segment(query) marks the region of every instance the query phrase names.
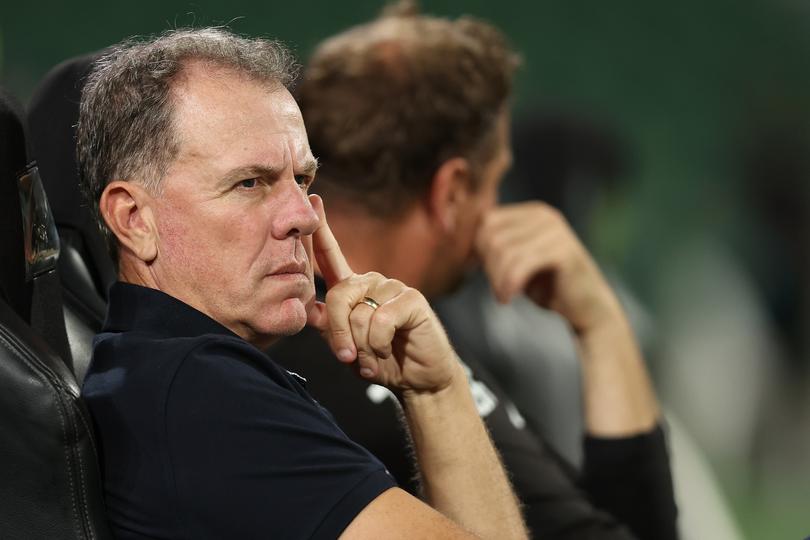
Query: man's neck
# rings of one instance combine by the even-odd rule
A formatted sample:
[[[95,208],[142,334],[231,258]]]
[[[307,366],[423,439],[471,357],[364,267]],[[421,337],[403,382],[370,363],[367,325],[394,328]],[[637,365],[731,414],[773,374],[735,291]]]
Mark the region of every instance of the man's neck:
[[[360,273],[371,271],[379,272],[390,278],[397,279],[409,286],[422,289],[425,283],[426,270],[430,265],[435,247],[435,236],[425,215],[416,209],[407,211],[403,216],[395,220],[374,217],[354,206],[334,204],[327,208],[327,218],[331,228],[349,264],[355,272]]]

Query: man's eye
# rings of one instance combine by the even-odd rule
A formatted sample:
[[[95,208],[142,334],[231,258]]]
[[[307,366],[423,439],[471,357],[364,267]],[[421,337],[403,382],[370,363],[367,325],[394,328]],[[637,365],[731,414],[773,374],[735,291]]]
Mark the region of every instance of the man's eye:
[[[244,188],[253,188],[255,187],[257,183],[257,179],[256,178],[252,178],[250,179],[246,179],[239,182],[238,186]]]
[[[309,184],[310,177],[306,175],[295,175],[295,180],[298,185],[303,189],[308,188]]]

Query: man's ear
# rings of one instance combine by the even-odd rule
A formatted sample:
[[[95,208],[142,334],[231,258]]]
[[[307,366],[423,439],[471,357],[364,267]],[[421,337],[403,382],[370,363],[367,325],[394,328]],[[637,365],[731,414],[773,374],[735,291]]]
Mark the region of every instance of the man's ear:
[[[460,214],[466,210],[465,205],[471,194],[472,182],[470,164],[466,158],[456,157],[443,162],[435,172],[428,194],[427,203],[431,218],[438,224],[444,233],[454,233]]]
[[[150,194],[141,186],[135,183],[117,180],[109,183],[105,188],[100,198],[99,207],[100,213],[108,227],[116,236],[122,250],[128,250],[145,263],[150,263],[157,257],[158,234],[152,205],[154,200]]]

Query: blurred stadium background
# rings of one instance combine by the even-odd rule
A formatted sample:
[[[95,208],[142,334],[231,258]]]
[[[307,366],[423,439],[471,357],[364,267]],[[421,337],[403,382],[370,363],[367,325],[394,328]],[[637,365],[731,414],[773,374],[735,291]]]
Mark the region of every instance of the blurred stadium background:
[[[810,223],[807,201],[810,181],[810,4],[799,0],[683,0],[676,2],[553,0],[454,1],[423,0],[423,11],[441,15],[472,14],[501,26],[524,57],[514,103],[516,123],[534,115],[562,115],[600,126],[622,143],[625,165],[618,180],[603,190],[578,227],[600,260],[614,268],[650,314],[654,355],[649,359],[663,400],[675,412],[705,452],[746,538],[806,538],[810,533],[810,344],[806,330],[810,318]],[[131,35],[154,33],[171,27],[227,24],[238,33],[275,36],[291,45],[304,62],[318,40],[379,13],[381,0],[264,2],[256,0],[112,2],[85,0],[79,2],[7,1],[0,10],[0,83],[25,103],[45,72],[68,57],[97,50]],[[532,160],[533,155],[517,154],[517,160]]]

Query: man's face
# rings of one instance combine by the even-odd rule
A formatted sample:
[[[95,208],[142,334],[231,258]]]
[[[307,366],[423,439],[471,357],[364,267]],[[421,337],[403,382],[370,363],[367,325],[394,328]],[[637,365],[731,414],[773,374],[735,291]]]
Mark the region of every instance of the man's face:
[[[508,111],[504,109],[497,122],[496,131],[492,141],[495,146],[493,156],[481,169],[473,172],[478,176],[478,183],[470,189],[454,231],[450,234],[446,245],[439,250],[439,260],[435,263],[434,268],[445,267],[445,272],[435,272],[435,274],[444,276],[443,282],[435,284],[432,288],[438,294],[450,293],[461,284],[465,273],[473,267],[476,261],[474,249],[475,236],[482,218],[486,212],[495,207],[498,201],[498,190],[502,181],[512,162],[512,155],[509,136],[510,116]]]
[[[316,164],[310,150],[302,118],[296,103],[286,89],[260,84],[230,70],[194,62],[173,89],[175,128],[180,140],[179,154],[169,168],[157,196],[158,256],[150,267],[159,288],[203,312],[252,343],[264,346],[276,336],[294,334],[306,324],[307,312],[314,300],[311,237],[319,221],[306,195],[315,172]]]
[[[509,133],[510,129],[510,116],[508,111],[504,109],[497,121],[494,139],[494,153],[491,159],[478,171],[480,183],[474,188],[471,197],[468,211],[464,213],[461,226],[466,254],[468,260],[474,256],[473,249],[475,236],[482,217],[498,204],[498,191],[503,180],[512,163],[512,156]]]

